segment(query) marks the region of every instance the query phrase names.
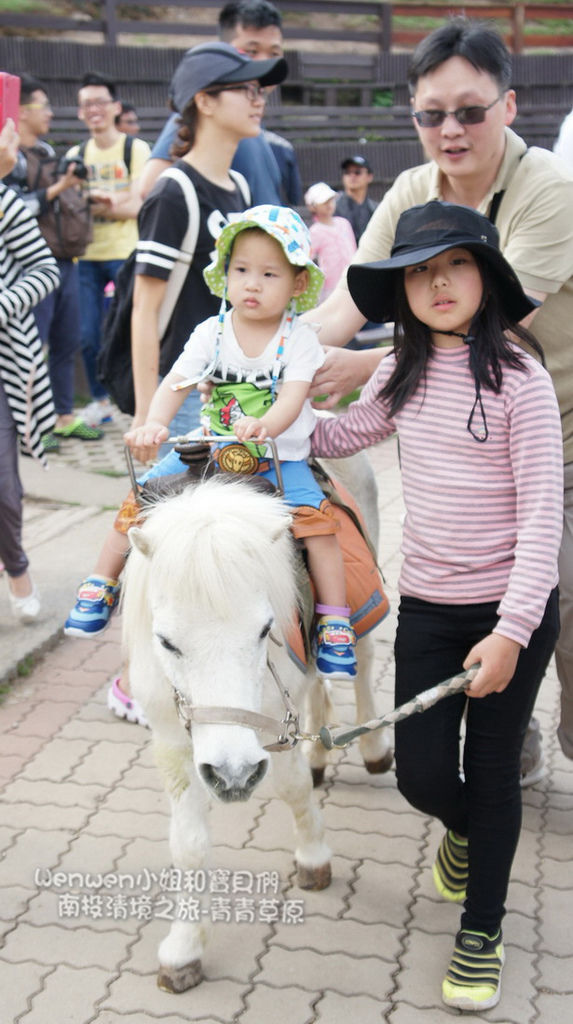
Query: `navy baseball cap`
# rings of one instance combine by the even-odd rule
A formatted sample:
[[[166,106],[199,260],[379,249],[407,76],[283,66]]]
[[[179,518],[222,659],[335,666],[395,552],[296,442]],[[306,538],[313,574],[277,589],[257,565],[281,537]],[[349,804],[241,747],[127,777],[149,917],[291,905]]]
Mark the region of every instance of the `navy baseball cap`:
[[[341,165],[343,171],[352,166],[362,167],[371,173],[371,167],[366,158],[360,155],[355,155],[344,159]]]
[[[235,84],[257,80],[262,86],[271,86],[283,81],[287,74],[287,63],[284,58],[278,57],[266,60],[255,61],[241,53],[229,44],[222,42],[203,43],[190,49],[186,52],[175,71],[169,89],[169,96],[175,110],[181,112],[199,91],[218,85]]]

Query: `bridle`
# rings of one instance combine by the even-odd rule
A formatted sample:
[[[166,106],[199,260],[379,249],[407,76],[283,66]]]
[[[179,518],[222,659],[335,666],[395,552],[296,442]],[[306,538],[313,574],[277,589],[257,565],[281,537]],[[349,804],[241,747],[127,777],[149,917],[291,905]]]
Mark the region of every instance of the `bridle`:
[[[255,730],[278,734],[275,741],[263,746],[264,750],[271,752],[280,752],[292,749],[301,739],[316,740],[320,737],[299,732],[299,714],[271,659],[267,655],[267,666],[277,687],[284,706],[284,716],[279,720],[260,713],[230,706],[192,705],[177,688],[173,687],[176,711],[190,734],[192,724],[231,725],[245,726]],[[283,646],[282,642],[271,633],[269,637],[278,646]]]

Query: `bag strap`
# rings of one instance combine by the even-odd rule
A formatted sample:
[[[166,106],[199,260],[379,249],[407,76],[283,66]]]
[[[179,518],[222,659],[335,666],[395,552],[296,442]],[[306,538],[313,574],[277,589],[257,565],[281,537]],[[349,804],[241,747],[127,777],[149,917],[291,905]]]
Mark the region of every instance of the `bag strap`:
[[[126,134],[124,142],[123,161],[126,166],[129,177],[131,174],[131,164],[133,145],[134,140],[132,136]]]
[[[250,188],[246,179],[243,174],[231,168],[229,170],[229,174],[239,189],[247,206],[251,206],[251,197]]]
[[[159,310],[158,320],[159,338],[163,338],[188,273],[194,256],[200,225],[200,211],[196,191],[192,181],[185,172],[178,168],[172,167],[165,170],[162,174],[162,178],[169,177],[178,183],[183,193],[187,205],[188,215],[188,227],[181,245],[180,253],[168,279],[166,291]]]

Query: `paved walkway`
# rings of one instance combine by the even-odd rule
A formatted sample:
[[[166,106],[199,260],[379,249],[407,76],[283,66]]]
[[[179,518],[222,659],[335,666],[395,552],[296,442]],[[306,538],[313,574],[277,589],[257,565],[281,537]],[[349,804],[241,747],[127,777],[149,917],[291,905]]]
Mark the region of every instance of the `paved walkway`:
[[[460,910],[439,901],[431,884],[431,866],[442,829],[410,808],[397,793],[394,774],[367,776],[354,746],[332,763],[319,795],[333,852],[333,885],[319,894],[304,893],[294,885],[290,817],[266,783],[247,804],[213,807],[213,869],[200,900],[213,922],[210,948],[204,960],[206,980],[195,990],[173,997],[155,988],[156,952],[178,902],[178,881],[169,871],[167,804],[150,756],[148,731],[112,718],[104,705],[108,681],[120,664],[119,624],[116,620],[98,641],[62,639],[60,629],[80,576],[89,569],[127,482],[101,472],[123,473],[118,427],[108,427],[102,445],[67,442],[45,475],[25,459],[22,469],[26,485],[26,543],[46,606],[41,624],[14,630],[4,589],[0,595],[0,677],[10,677],[25,658],[29,673],[10,683],[0,710],[0,771],[5,784],[0,814],[0,1019],[3,1024],[143,1024],[151,1021],[262,1024],[279,1019],[282,1024],[381,1024],[441,1024],[455,1015],[440,1004],[440,982],[450,955]],[[538,705],[549,766],[547,778],[524,794],[524,826],[513,874],[504,929],[507,956],[501,1004],[480,1019],[508,1024],[551,1024],[573,1020],[573,765],[562,757],[556,742],[557,686],[553,669],[543,686]],[[395,610],[402,508],[395,445],[391,442],[372,451],[380,487],[383,566]],[[391,615],[376,633],[376,684],[380,711],[392,708],[392,637],[396,619]],[[351,687],[339,685],[336,698],[342,721],[352,721]],[[246,882],[252,890],[243,909],[255,919],[241,923],[239,898],[225,890]],[[277,919],[276,896],[304,919],[287,923]]]

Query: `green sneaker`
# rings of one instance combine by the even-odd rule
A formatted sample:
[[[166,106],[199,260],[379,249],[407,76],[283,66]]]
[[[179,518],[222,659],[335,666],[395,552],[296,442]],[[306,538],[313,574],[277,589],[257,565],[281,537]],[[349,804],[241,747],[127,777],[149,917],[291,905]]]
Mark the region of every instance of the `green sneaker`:
[[[85,423],[81,417],[77,417],[74,421],[63,427],[54,429],[53,434],[58,438],[75,438],[87,441],[98,440],[103,437],[103,431],[97,428],[92,427]]]
[[[433,867],[433,878],[435,886],[438,892],[444,899],[455,902],[461,902],[465,901],[468,876],[468,840],[458,835],[451,830],[447,830],[440,845]]]
[[[491,938],[484,933],[467,930],[460,930],[456,937],[453,955],[445,978],[442,984],[442,999],[446,1005],[467,1011],[479,1011],[491,1008],[497,1004],[501,993],[500,982],[505,957],[501,929]]]
[[[60,442],[58,437],[53,433],[51,432],[43,435],[41,440],[44,453],[49,454],[54,454],[60,452]]]

